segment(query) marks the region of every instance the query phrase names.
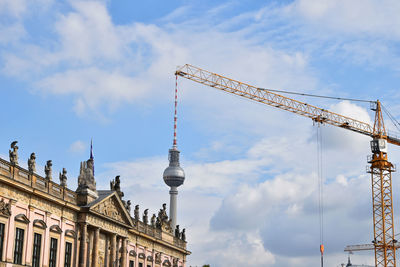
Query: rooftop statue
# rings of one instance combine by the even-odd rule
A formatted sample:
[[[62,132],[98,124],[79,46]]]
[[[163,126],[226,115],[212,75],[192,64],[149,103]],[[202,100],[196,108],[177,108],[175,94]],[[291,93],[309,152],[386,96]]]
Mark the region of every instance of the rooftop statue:
[[[181,240],[186,241],[186,238],[185,227],[182,231],[181,235],[180,236]]]
[[[175,237],[179,238],[180,236],[180,232],[179,225],[176,225],[175,232]]]
[[[166,203],[164,203],[158,214],[156,221],[156,227],[159,228],[163,228],[168,231],[173,232],[173,229],[171,228],[172,222],[171,218],[170,220],[169,218],[166,211]]]
[[[18,143],[17,141],[13,141],[10,146],[12,148],[9,151],[10,164],[11,163],[13,165],[18,165],[18,148],[17,143]]]
[[[121,191],[120,182],[121,184],[120,177],[118,174],[111,182],[110,180],[110,189],[117,192],[120,198],[122,199],[122,198],[124,195],[125,194]]]
[[[139,205],[137,205],[135,206],[134,215],[134,219],[137,221],[139,221]]]
[[[162,210],[161,208],[158,214],[158,217],[160,221],[162,224],[167,222],[168,220],[168,216],[166,210],[166,204],[165,202],[162,206]]]
[[[48,160],[46,163],[44,170],[45,170],[45,178],[50,181],[52,180],[52,160]]]
[[[156,226],[156,216],[154,213],[151,218],[151,225],[154,229]]]
[[[63,168],[62,173],[60,171],[59,177],[60,181],[60,185],[64,187],[68,186],[67,185],[67,175],[66,177],[67,172],[65,168]]]
[[[143,216],[143,223],[147,225],[148,223],[148,209],[145,209]]]
[[[82,162],[81,161],[80,169],[80,173],[78,179],[78,187],[77,191],[81,191],[84,190],[89,189],[97,193],[96,186],[96,184],[94,176],[94,163],[93,159],[89,159],[89,160]]]
[[[35,153],[31,153],[30,158],[28,160],[28,168],[29,172],[33,173],[36,172],[36,157]]]
[[[126,208],[130,214],[131,211],[131,202],[129,199],[126,204]]]

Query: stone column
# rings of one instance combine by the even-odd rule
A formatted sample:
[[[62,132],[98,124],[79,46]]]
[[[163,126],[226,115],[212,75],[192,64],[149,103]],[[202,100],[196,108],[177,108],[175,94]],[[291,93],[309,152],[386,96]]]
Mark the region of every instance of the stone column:
[[[105,267],[109,267],[110,257],[109,249],[110,245],[110,243],[109,239],[110,239],[108,235],[106,235],[105,246],[105,258],[104,256]]]
[[[95,230],[91,229],[88,231],[89,237],[89,241],[87,251],[87,261],[86,266],[90,267],[91,265],[92,267],[92,257],[91,257],[93,254],[93,245],[94,231]]]
[[[81,223],[81,238],[80,242],[79,261],[79,267],[86,267],[86,263],[87,247],[86,241],[87,229],[87,224],[85,223]]]
[[[118,236],[117,239],[116,254],[116,265],[114,266],[119,267],[120,253],[120,245],[121,237]]]
[[[125,237],[122,238],[122,242],[121,249],[122,247],[121,263],[121,267],[127,267],[127,238]]]
[[[110,267],[114,267],[118,266],[116,264],[116,236],[117,238],[116,234],[112,234],[111,237],[111,243],[110,260]]]
[[[92,267],[98,267],[98,263],[99,253],[98,254],[99,246],[99,241],[100,229],[98,228],[97,227],[94,231],[93,243],[92,256]]]

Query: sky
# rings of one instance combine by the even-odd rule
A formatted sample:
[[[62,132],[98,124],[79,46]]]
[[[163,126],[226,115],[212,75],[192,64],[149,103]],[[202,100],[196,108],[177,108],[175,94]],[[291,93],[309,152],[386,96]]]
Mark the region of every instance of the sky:
[[[187,63],[259,87],[338,97],[381,101],[394,118],[399,119],[400,43],[400,2],[393,0],[299,0],[291,1],[153,0],[143,1],[121,0],[108,1],[0,0],[0,53],[1,113],[0,156],[8,159],[9,144],[18,139],[20,163],[24,167],[31,152],[36,152],[39,173],[43,173],[45,162],[51,158],[54,172],[67,168],[69,188],[76,189],[80,162],[89,158],[90,142],[93,138],[97,189],[108,189],[110,180],[121,174],[121,186],[127,199],[154,213],[169,200],[168,187],[163,183],[162,174],[168,163],[168,149],[172,147],[175,69]],[[186,174],[185,184],[178,189],[178,224],[187,231],[188,249],[193,253],[188,258],[188,266],[210,265],[214,267],[231,266],[317,266],[320,261],[319,247],[320,243],[318,203],[317,128],[310,119],[233,96],[179,77],[178,82],[178,147],[181,152],[181,164]],[[321,128],[324,213],[325,266],[339,266],[348,259],[343,249],[346,245],[370,243],[373,238],[370,176],[365,172],[370,138],[323,124]],[[374,119],[368,103],[289,96],[300,100],[369,123]],[[395,225],[399,229],[399,184],[398,173],[393,173]],[[373,265],[373,252],[352,254],[353,263]],[[389,160],[395,164],[400,161],[399,148],[389,145]],[[396,130],[393,123],[386,117],[386,128]]]

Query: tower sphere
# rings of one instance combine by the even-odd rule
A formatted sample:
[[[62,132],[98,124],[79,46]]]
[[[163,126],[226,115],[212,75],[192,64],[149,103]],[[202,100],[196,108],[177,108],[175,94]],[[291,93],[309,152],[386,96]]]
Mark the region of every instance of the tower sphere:
[[[178,150],[175,147],[169,150],[169,165],[165,170],[163,174],[163,178],[165,183],[170,187],[177,187],[183,184],[185,179],[185,175],[184,170],[180,167],[179,160],[179,155],[180,151]]]

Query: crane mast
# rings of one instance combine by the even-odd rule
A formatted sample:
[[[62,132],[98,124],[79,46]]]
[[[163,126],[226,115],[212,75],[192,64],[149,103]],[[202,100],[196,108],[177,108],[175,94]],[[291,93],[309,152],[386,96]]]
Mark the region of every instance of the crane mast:
[[[380,101],[374,102],[375,119],[373,127],[367,123],[320,108],[273,92],[266,89],[259,88],[188,64],[178,68],[175,74],[187,79],[236,95],[258,102],[284,110],[310,118],[315,122],[328,124],[362,134],[370,137],[373,139],[370,144],[372,153],[368,161],[371,165],[366,169],[371,174],[373,213],[374,235],[373,245],[375,252],[375,267],[396,267],[396,245],[397,241],[394,237],[393,205],[392,200],[392,186],[391,173],[395,171],[394,165],[388,161],[387,152],[387,142],[396,145],[400,145],[400,139],[388,135],[385,129],[382,114]]]

